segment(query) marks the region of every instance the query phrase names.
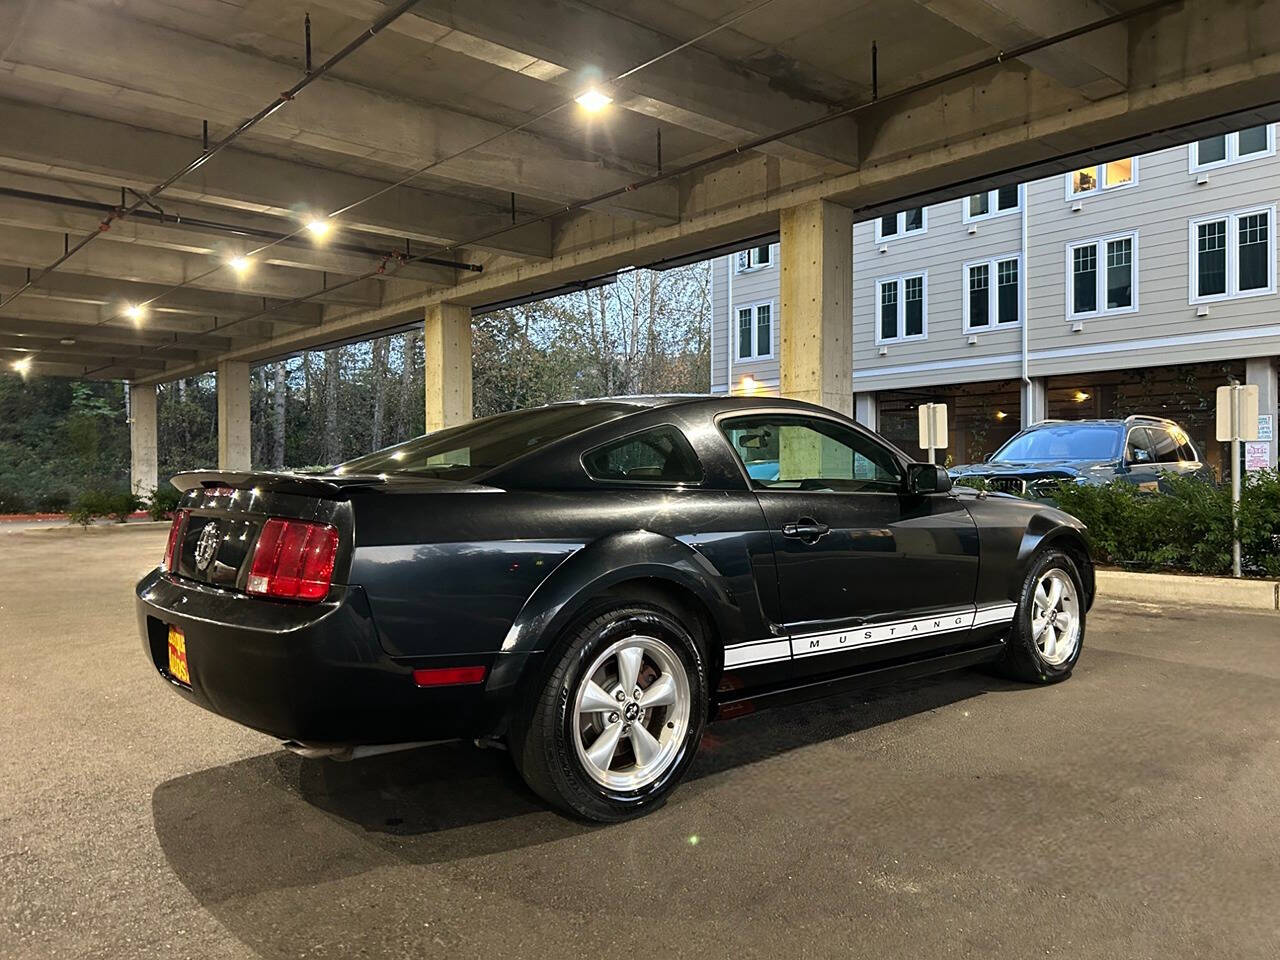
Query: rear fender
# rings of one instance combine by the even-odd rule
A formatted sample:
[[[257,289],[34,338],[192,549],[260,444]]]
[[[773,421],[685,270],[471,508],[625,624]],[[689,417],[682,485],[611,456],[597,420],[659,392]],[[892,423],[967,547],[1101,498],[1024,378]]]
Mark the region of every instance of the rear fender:
[[[720,574],[703,555],[676,539],[647,531],[631,531],[609,535],[588,545],[560,565],[531,595],[508,631],[486,689],[491,696],[505,701],[528,669],[532,669],[552,643],[593,598],[624,582],[640,579],[663,581],[684,589],[703,605],[719,638],[731,638],[743,635],[742,613]],[[708,653],[717,663],[723,654],[720,643]]]

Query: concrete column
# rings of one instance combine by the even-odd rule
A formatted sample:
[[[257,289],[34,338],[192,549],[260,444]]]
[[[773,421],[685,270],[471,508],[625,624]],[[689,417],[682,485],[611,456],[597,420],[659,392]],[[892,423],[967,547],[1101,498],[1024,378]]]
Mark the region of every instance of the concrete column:
[[[218,438],[218,466],[220,470],[237,471],[247,471],[251,469],[250,381],[250,368],[248,363],[240,362],[219,363],[216,370]]]
[[[1270,415],[1272,419],[1272,439],[1269,444],[1268,465],[1274,469],[1277,465],[1277,450],[1276,429],[1280,414],[1278,410],[1278,395],[1277,358],[1271,357],[1247,359],[1246,364],[1246,384],[1259,386],[1259,415]]]
[[[878,431],[878,398],[876,392],[859,392],[854,395],[854,413],[856,421],[873,431]]]
[[[782,396],[825,406],[851,416],[852,412],[852,210],[820,199],[781,211],[780,219],[780,384]]]
[[[1047,418],[1047,406],[1044,378],[1031,378],[1029,383],[1025,382],[1021,383],[1020,394],[1021,428],[1025,429]]]
[[[455,303],[440,303],[427,306],[424,329],[425,381],[425,415],[426,431],[430,432],[467,422],[473,418],[472,369],[472,333],[470,307]]]
[[[141,385],[129,384],[131,463],[131,491],[149,502],[153,491],[158,485],[157,395],[155,385]]]

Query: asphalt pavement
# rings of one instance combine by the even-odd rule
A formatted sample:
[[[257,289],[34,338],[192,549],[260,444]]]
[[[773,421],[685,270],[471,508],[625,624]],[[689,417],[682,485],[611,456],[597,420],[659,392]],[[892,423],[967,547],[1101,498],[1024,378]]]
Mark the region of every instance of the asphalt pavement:
[[[548,812],[522,784],[502,752],[452,744],[344,764],[298,759],[268,739],[195,708],[165,689],[141,654],[131,585],[163,552],[164,531],[81,537],[20,533],[0,540],[0,957],[151,958],[418,957],[472,958],[854,957],[1268,958],[1280,949],[1280,615],[1101,601],[1090,616],[1085,649],[1073,679],[1048,689],[1018,686],[972,671],[753,715],[711,726],[691,776],[665,808],[637,822],[601,829]]]

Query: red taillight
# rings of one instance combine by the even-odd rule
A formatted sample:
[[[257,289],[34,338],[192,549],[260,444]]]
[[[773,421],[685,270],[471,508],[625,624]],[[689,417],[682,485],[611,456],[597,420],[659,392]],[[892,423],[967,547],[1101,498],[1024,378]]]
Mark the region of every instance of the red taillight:
[[[460,667],[417,669],[412,672],[414,681],[419,687],[479,684],[483,682],[486,674],[486,666],[466,666]]]
[[[330,525],[272,518],[264,523],[254,554],[246,588],[249,593],[272,597],[313,601],[323,599],[328,593],[332,577],[338,544],[338,531]]]
[[[165,549],[163,563],[163,569],[167,572],[172,572],[176,570],[179,559],[179,546],[187,523],[188,511],[184,510],[177,510],[174,514]]]

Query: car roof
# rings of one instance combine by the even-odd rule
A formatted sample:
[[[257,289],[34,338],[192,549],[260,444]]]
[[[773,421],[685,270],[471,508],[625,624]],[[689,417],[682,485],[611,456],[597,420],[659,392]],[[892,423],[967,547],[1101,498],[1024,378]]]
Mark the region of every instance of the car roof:
[[[1034,430],[1044,428],[1068,425],[1098,425],[1119,427],[1135,424],[1144,424],[1177,425],[1175,420],[1151,415],[1132,415],[1125,418],[1093,418],[1073,420],[1059,419],[1053,419],[1043,420],[1029,426],[1025,430]]]

